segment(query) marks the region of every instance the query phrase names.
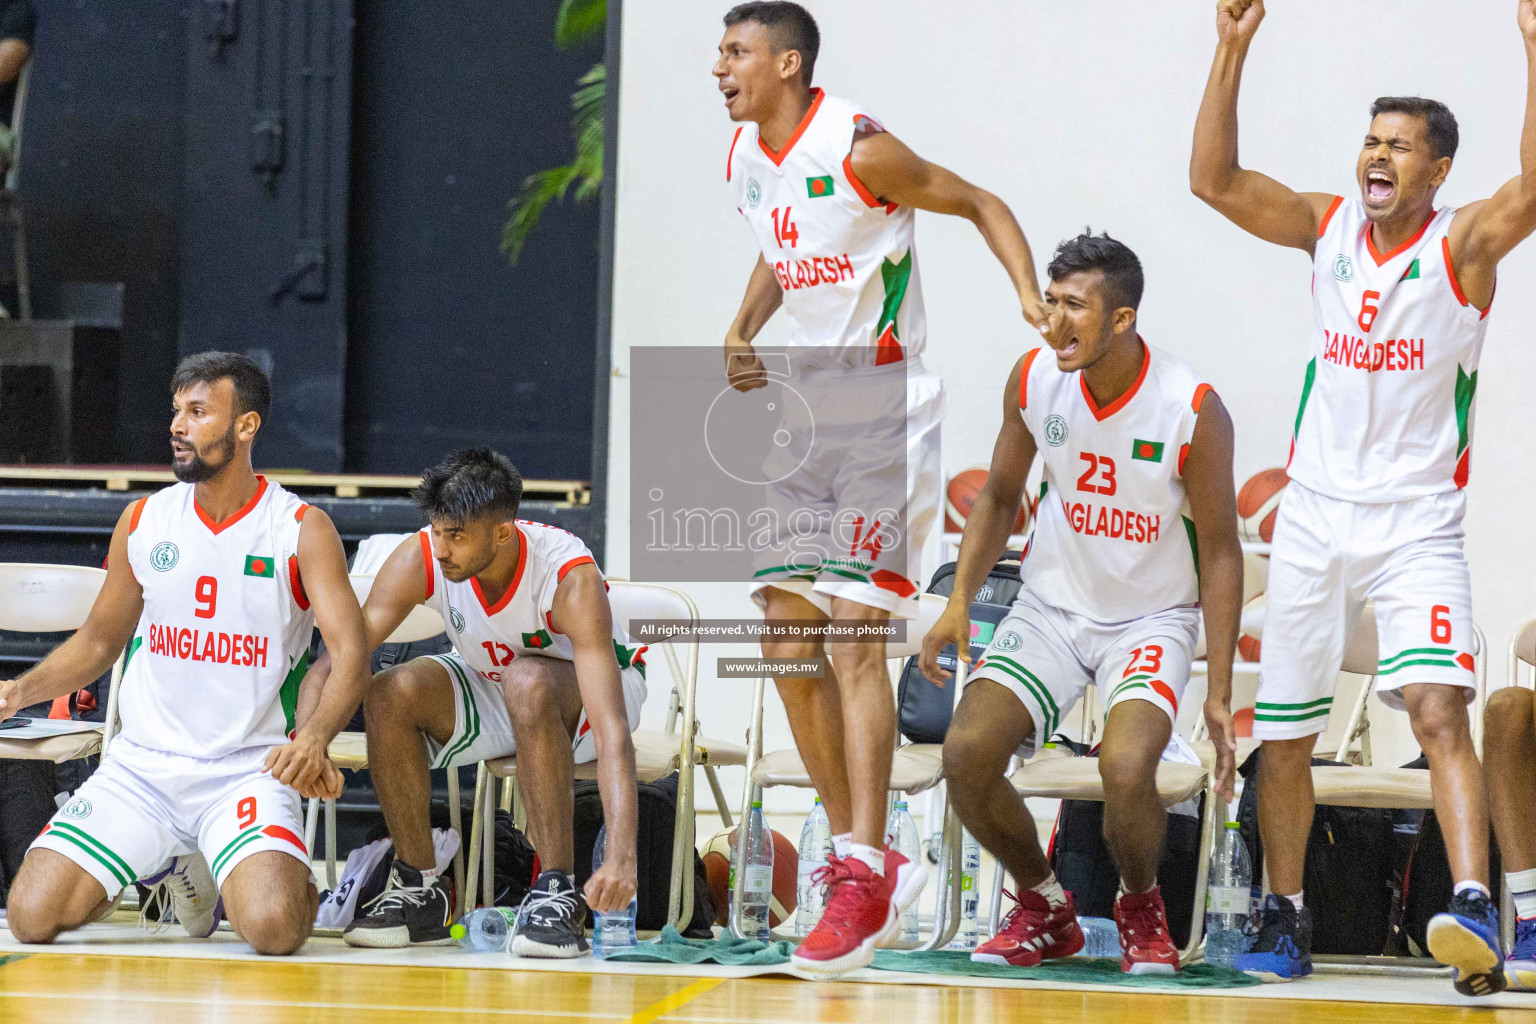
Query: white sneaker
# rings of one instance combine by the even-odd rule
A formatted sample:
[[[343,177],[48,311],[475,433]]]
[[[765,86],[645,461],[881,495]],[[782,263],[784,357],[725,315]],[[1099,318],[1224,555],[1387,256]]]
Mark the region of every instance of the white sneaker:
[[[168,925],[173,918],[181,924],[190,937],[206,938],[212,935],[223,918],[222,899],[204,857],[199,852],[189,855],[174,857],[163,870],[149,877],[138,880],[140,884],[157,891],[162,903],[158,921],[148,922],[147,915],[149,901],[145,900],[145,912],[141,913],[141,923],[152,932],[158,932]]]

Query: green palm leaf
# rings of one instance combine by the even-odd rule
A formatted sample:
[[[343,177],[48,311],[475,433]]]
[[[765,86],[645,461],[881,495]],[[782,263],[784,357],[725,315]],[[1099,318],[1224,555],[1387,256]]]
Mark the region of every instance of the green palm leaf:
[[[556,17],[555,40],[557,47],[563,50],[574,49],[602,39],[606,25],[607,0],[563,0]]]
[[[501,249],[515,266],[529,235],[538,223],[545,208],[552,202],[562,201],[572,185],[576,186],[574,195],[577,202],[589,201],[600,193],[603,178],[606,69],[605,64],[597,64],[578,80],[579,89],[572,96],[572,132],[576,147],[575,160],[570,164],[537,172],[524,180],[521,192],[508,203],[510,216],[503,229]]]

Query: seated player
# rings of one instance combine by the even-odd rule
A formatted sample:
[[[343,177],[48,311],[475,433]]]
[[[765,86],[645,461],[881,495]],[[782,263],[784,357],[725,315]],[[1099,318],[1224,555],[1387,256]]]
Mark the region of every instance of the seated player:
[[[194,935],[212,934],[221,911],[259,954],[292,954],[310,934],[318,903],[304,841],[299,797],[339,795],[342,777],[327,756],[327,746],[357,706],[368,680],[364,627],[338,535],[327,515],[252,471],[251,449],[270,404],[270,385],[263,371],[245,355],[209,352],[183,359],[173,378],[172,453],[177,484],[135,502],[121,514],[111,542],[106,580],[84,626],[45,659],[16,680],[0,683],[0,720],[33,703],[72,692],[103,674],[127,646],[128,662],[120,687],[121,731],[101,765],[35,840],[10,892],[7,923],[19,941],[43,943],[105,915],[123,888],[144,874],[165,883],[182,924]],[[303,720],[295,722],[296,697],[317,622],[335,665],[336,683]]]
[[[1018,750],[1038,751],[1088,685],[1096,685],[1107,712],[1098,764],[1105,791],[1104,835],[1120,873],[1123,892],[1114,906],[1126,973],[1173,973],[1179,966],[1156,880],[1166,820],[1154,780],[1186,685],[1203,609],[1208,642],[1210,692],[1204,710],[1216,748],[1218,789],[1230,800],[1235,744],[1229,705],[1231,670],[1240,614],[1242,570],[1233,486],[1231,421],[1218,397],[1191,368],[1137,336],[1137,308],[1144,288],[1140,261],[1126,246],[1106,236],[1083,235],[1060,244],[1049,267],[1050,348],[1025,353],[1011,373],[987,482],[966,523],[951,597],[945,612],[923,643],[922,670],[938,686],[947,678],[935,658],[950,643],[969,661],[969,603],[1004,549],[1036,453],[1044,458],[1044,483],[1035,530],[1020,570],[1023,588],[969,677],[945,741],[944,760],[951,799],[964,826],[1007,868],[1022,889],[996,936],[975,951],[973,961],[1029,966],[1081,950],[1084,940],[1071,903],[1041,851],[1029,811],[1005,777],[1009,758]]]
[[[1515,943],[1503,967],[1509,987],[1536,991],[1536,703],[1530,690],[1511,685],[1490,695],[1484,718],[1483,763],[1491,819],[1502,860],[1505,882],[1516,908]]]
[[[447,940],[452,914],[448,888],[438,876],[429,825],[429,768],[448,768],[516,754],[530,837],[543,869],[520,908],[513,952],[523,956],[576,957],[588,950],[583,931],[587,905],[600,913],[621,910],[636,893],[637,776],[632,738],[646,693],[644,653],[612,619],[605,582],[585,544],[563,529],[516,519],[523,486],[518,472],[505,457],[486,448],[458,451],[426,473],[414,497],[431,525],[401,543],[380,568],[363,609],[370,649],[381,643],[419,603],[440,612],[455,650],[447,654],[420,657],[376,675],[364,700],[370,770],[395,849],[388,887],[343,934],[355,946],[394,947]],[[573,886],[573,765],[597,760],[609,849],[603,865],[585,885],[585,903]],[[329,667],[322,655],[305,686],[322,685]]]

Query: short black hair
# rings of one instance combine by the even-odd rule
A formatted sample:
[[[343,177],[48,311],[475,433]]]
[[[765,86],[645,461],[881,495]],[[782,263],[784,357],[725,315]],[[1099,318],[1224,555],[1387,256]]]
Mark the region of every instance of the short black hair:
[[[1384,113],[1401,113],[1424,118],[1426,125],[1426,135],[1435,152],[1436,158],[1447,157],[1454,158],[1459,146],[1459,127],[1455,117],[1446,105],[1436,100],[1419,97],[1380,97],[1371,105],[1371,118]]]
[[[800,53],[802,63],[801,80],[803,85],[810,87],[819,50],[820,37],[818,26],[810,13],[800,5],[786,0],[754,0],[734,6],[724,17],[724,26],[729,28],[745,21],[754,21],[770,31],[777,51],[795,50]]]
[[[505,456],[488,448],[469,448],[455,451],[438,464],[425,471],[421,482],[412,494],[417,507],[430,521],[460,524],[488,515],[504,520],[515,519],[521,501],[523,482],[519,471]]]
[[[197,383],[213,384],[222,379],[229,379],[232,383],[238,416],[254,410],[264,422],[268,415],[271,403],[271,386],[268,376],[252,358],[240,353],[209,351],[186,356],[177,366],[171,382],[172,396]]]
[[[1094,235],[1089,228],[1084,233],[1059,243],[1046,271],[1053,282],[1075,273],[1097,269],[1103,273],[1106,307],[1112,309],[1124,307],[1138,308],[1144,289],[1144,276],[1140,260],[1130,248],[1106,234]]]

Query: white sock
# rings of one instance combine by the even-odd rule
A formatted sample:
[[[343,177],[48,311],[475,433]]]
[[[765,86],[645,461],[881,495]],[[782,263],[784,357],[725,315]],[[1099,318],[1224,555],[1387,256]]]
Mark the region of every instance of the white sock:
[[[832,835],[833,850],[834,854],[840,858],[846,859],[849,855],[852,839],[852,832]]]
[[[1050,906],[1055,907],[1064,906],[1066,902],[1066,895],[1055,873],[1051,872],[1045,880],[1031,887],[1032,891],[1042,895]]]
[[[1453,890],[1453,895],[1459,894],[1466,890],[1474,890],[1491,899],[1491,893],[1488,887],[1476,881],[1470,880],[1463,880],[1455,883]]]
[[[883,876],[884,870],[884,851],[871,846],[854,843],[849,843],[849,855],[865,863],[875,875]]]
[[[420,871],[423,882],[423,885],[429,887],[440,877],[441,872],[434,867],[433,869]]]
[[[1296,894],[1288,896],[1281,896],[1281,898],[1289,900],[1298,912],[1304,907],[1304,892],[1299,890]]]
[[[1536,867],[1523,871],[1505,873],[1506,886],[1512,897],[1518,918],[1527,918],[1536,917]]]

